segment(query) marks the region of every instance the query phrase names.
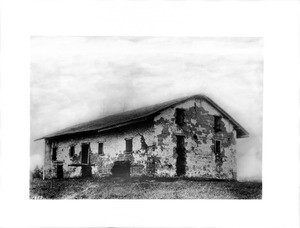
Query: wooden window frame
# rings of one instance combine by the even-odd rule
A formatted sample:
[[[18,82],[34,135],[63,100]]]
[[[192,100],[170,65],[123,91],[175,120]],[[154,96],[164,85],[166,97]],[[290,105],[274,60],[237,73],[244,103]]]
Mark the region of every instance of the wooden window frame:
[[[180,126],[184,125],[185,119],[185,110],[181,108],[176,108],[175,115],[175,123]]]
[[[75,153],[75,145],[70,145],[69,151],[69,155],[70,157],[74,157]],[[72,148],[73,148],[73,149],[72,150]]]
[[[220,116],[214,116],[214,128],[215,132],[217,132],[221,131],[221,121],[222,117]]]
[[[53,147],[52,150],[52,158],[51,156],[52,161],[57,161],[57,147]]]
[[[103,156],[104,154],[104,143],[102,142],[98,142],[98,155],[99,155]],[[100,145],[102,145],[101,148],[101,153],[100,150]]]
[[[125,138],[125,152],[127,153],[131,153],[133,150],[133,138]],[[131,142],[130,148],[131,147],[129,151],[128,148],[128,144],[126,143]]]

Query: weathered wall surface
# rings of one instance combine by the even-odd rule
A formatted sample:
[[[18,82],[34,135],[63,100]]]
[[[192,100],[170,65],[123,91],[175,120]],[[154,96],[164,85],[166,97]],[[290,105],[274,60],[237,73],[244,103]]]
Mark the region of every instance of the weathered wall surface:
[[[53,175],[52,171],[53,169],[53,165],[51,159],[51,143],[50,141],[46,139],[45,142],[45,152],[44,157],[43,174],[43,179],[46,178],[51,178]]]
[[[115,161],[123,161],[127,160],[131,161],[131,175],[139,175],[146,174],[147,170],[147,165],[149,161],[149,152],[155,148],[153,138],[153,123],[146,122],[133,126],[107,132],[103,134],[100,133],[96,135],[85,137],[78,137],[70,139],[58,140],[53,140],[50,144],[46,139],[46,143],[45,158],[45,164],[44,166],[46,178],[57,177],[56,168],[57,164],[63,164],[64,177],[72,177],[81,176],[81,166],[71,166],[81,163],[81,145],[85,143],[89,143],[89,160],[91,164],[95,164],[92,167],[92,174],[95,176],[103,176],[111,174],[111,170]],[[125,152],[126,146],[125,139],[132,138],[133,152],[129,154]],[[53,147],[57,147],[57,162],[52,162],[51,153]],[[103,143],[103,149],[104,155],[98,155],[98,143]],[[70,158],[70,146],[74,144],[75,150],[75,155]]]
[[[186,164],[186,176],[191,177],[201,177],[227,179],[236,179],[236,133],[231,123],[225,118],[221,118],[221,131],[215,133],[214,126],[214,116],[222,116],[219,112],[204,100],[191,100],[164,111],[154,118],[155,141],[157,145],[157,149],[154,154],[160,162],[157,165],[157,175],[172,176],[176,175],[176,161],[177,157],[176,148],[176,135],[180,135],[185,136]],[[182,126],[178,126],[175,122],[175,113],[176,108],[181,108],[185,110],[185,122]],[[219,157],[215,155],[215,141],[220,139],[221,145],[221,153]]]
[[[196,99],[188,101],[166,110],[154,117],[154,120],[93,135],[50,141],[46,140],[44,172],[46,178],[57,177],[56,166],[60,164],[63,165],[64,177],[72,177],[81,176],[81,166],[71,166],[81,163],[81,145],[84,143],[89,143],[89,160],[92,165],[92,174],[95,176],[103,176],[112,174],[112,169],[115,161],[131,161],[130,176],[145,175],[170,176],[176,176],[176,161],[177,157],[176,146],[176,135],[181,135],[185,137],[186,165],[186,176],[191,177],[217,178],[224,179],[236,179],[236,140],[236,133],[231,123],[225,118],[221,118],[221,131],[215,133],[214,124],[214,116],[221,116],[221,114],[207,102],[203,100]],[[185,110],[184,124],[180,126],[175,123],[175,116],[176,108],[181,108]],[[133,149],[132,153],[125,153],[125,139],[133,138]],[[221,141],[221,151],[220,156],[216,156],[215,149],[215,140]],[[53,147],[57,147],[57,162],[52,162],[51,157],[51,152]],[[103,147],[104,155],[98,155],[98,143],[103,143]],[[70,147],[73,144],[75,148],[75,155],[70,158]]]

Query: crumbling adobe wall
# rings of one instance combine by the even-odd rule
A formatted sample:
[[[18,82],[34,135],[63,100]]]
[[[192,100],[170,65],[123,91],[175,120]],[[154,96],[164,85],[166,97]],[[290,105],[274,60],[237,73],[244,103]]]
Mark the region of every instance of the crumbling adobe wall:
[[[64,177],[76,177],[81,176],[81,166],[69,166],[81,163],[81,145],[84,143],[89,143],[89,158],[90,164],[93,164],[92,171],[93,176],[101,176],[112,175],[111,170],[115,161],[122,161],[129,160],[131,164],[131,176],[142,175],[147,175],[149,169],[148,165],[152,158],[151,153],[155,148],[154,141],[154,129],[152,121],[148,121],[130,126],[131,127],[125,127],[93,135],[85,134],[88,136],[74,137],[66,139],[52,140],[50,144],[48,139],[46,141],[50,147],[45,150],[45,169],[46,178],[56,177],[56,164],[62,162],[63,166]],[[125,139],[132,138],[133,149],[132,153],[126,153],[125,150],[126,146]],[[53,146],[57,147],[57,162],[53,162],[51,159],[52,150]],[[98,143],[103,143],[103,155],[98,154]],[[69,153],[71,144],[74,145],[75,153],[72,158]]]
[[[203,99],[194,99],[175,106],[164,111],[154,118],[155,141],[157,145],[157,149],[154,154],[160,162],[157,166],[157,175],[162,176],[176,176],[176,161],[177,157],[176,148],[176,135],[181,135],[185,136],[186,164],[186,176],[191,177],[216,178],[223,179],[236,179],[236,146],[236,132],[230,122],[225,118],[221,118],[221,131],[215,133],[214,126],[214,116],[221,116],[221,113],[214,108]],[[181,108],[185,110],[184,124],[180,126],[175,123],[175,113],[176,108]],[[216,156],[215,151],[215,141],[220,139],[221,145],[221,151],[220,156]]]
[[[93,176],[103,176],[112,174],[111,171],[115,161],[130,161],[131,166],[130,171],[130,176],[146,175],[169,176],[176,176],[176,161],[177,157],[176,148],[176,135],[181,135],[185,136],[186,163],[186,176],[191,177],[201,177],[227,179],[236,179],[236,132],[230,122],[225,118],[221,118],[221,131],[215,133],[214,126],[214,115],[221,116],[219,112],[204,100],[196,99],[180,104],[163,111],[155,117],[153,121],[148,121],[92,135],[88,133],[84,136],[65,139],[45,140],[45,149],[44,172],[45,178],[56,177],[57,164],[63,164],[64,177],[74,177],[81,176],[81,166],[69,166],[81,163],[81,145],[84,143],[89,143],[89,160],[92,165],[92,172]],[[182,126],[178,126],[175,122],[175,112],[176,108],[183,108],[185,111],[185,122]],[[125,153],[126,144],[124,139],[132,138],[133,142],[133,149],[132,153]],[[216,156],[215,149],[215,140],[221,141],[221,151],[220,156]],[[52,148],[57,146],[57,162],[51,161]],[[103,149],[104,155],[98,154],[98,143],[103,143]],[[71,144],[75,149],[75,153],[72,158],[69,153]]]

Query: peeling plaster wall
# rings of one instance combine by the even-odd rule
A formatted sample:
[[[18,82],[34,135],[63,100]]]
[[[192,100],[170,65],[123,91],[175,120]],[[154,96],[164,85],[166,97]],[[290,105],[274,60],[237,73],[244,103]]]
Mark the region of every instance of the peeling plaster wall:
[[[185,136],[186,165],[186,176],[191,177],[213,178],[226,179],[236,179],[236,132],[230,122],[225,118],[221,118],[221,131],[215,133],[214,126],[214,115],[221,116],[223,115],[203,99],[190,100],[167,109],[160,113],[151,120],[141,123],[128,126],[97,134],[71,138],[67,139],[51,140],[45,140],[45,145],[44,176],[47,178],[56,177],[57,164],[63,165],[64,177],[74,177],[81,176],[81,166],[70,166],[71,164],[81,164],[81,144],[85,143],[89,143],[89,160],[92,165],[92,172],[93,176],[99,176],[112,175],[111,170],[115,161],[130,161],[131,165],[130,172],[131,176],[145,175],[168,176],[176,176],[176,161],[177,157],[176,148],[176,135],[181,135]],[[175,116],[176,108],[181,108],[185,110],[185,121],[181,127],[175,123]],[[133,138],[133,149],[132,153],[125,153],[125,139]],[[215,140],[221,141],[221,155],[217,157],[215,153]],[[52,162],[51,157],[51,152],[53,147],[57,147],[57,162]],[[104,155],[98,155],[98,143],[103,143],[103,147]],[[71,158],[69,152],[71,144],[75,147],[75,155]]]
[[[157,147],[155,154],[159,163],[157,170],[157,175],[162,176],[176,176],[176,161],[177,157],[176,148],[176,135],[181,135],[185,136],[186,161],[186,176],[191,177],[217,178],[222,179],[236,179],[236,132],[230,122],[225,118],[221,118],[221,131],[215,133],[214,126],[214,116],[222,116],[221,113],[204,100],[197,99],[195,100],[190,100],[181,104],[177,105],[162,112],[154,118],[154,136]],[[181,108],[185,110],[185,121],[181,127],[175,123],[175,116],[176,108]],[[221,145],[221,156],[217,160],[215,153],[215,141],[220,139]]]
[[[81,166],[72,166],[72,164],[81,164],[81,145],[84,143],[89,143],[89,160],[92,165],[92,172],[93,176],[103,176],[111,174],[111,170],[115,161],[122,161],[129,160],[131,163],[131,176],[146,174],[147,170],[147,165],[151,151],[155,148],[153,137],[154,129],[153,131],[153,121],[133,125],[129,127],[124,127],[117,130],[107,131],[107,132],[89,136],[76,137],[68,139],[52,140],[53,141],[46,140],[46,145],[44,167],[44,172],[45,178],[57,177],[56,168],[58,163],[63,165],[64,177],[76,177],[81,176]],[[125,153],[125,139],[132,138],[133,153]],[[57,162],[52,162],[52,148],[57,146]],[[103,143],[103,149],[104,155],[98,154],[98,143]],[[69,152],[71,144],[75,147],[75,153],[73,157],[71,157]]]

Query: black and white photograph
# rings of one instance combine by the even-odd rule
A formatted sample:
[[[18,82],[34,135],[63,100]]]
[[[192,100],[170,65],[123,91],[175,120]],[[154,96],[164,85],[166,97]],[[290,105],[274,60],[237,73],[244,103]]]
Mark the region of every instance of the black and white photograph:
[[[262,199],[262,108],[263,80],[263,37],[144,37],[140,36],[124,37],[96,37],[31,37],[30,114],[31,121],[30,152],[30,199]]]
[[[258,1],[240,0],[112,0],[37,0],[1,0],[0,77],[0,227],[154,227],[245,228],[299,228],[300,176],[299,167],[299,97],[300,51],[299,15],[300,2],[296,0]]]

